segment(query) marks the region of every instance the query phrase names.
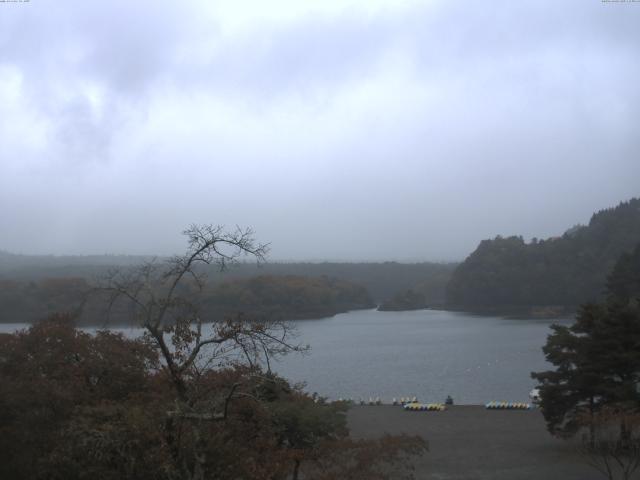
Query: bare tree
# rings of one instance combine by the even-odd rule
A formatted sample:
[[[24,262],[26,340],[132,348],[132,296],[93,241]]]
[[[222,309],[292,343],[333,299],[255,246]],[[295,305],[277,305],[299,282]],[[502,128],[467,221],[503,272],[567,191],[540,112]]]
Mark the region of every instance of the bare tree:
[[[598,471],[609,480],[620,478],[624,480],[630,480],[640,467],[640,414],[632,410],[608,407],[586,419],[590,430],[590,435],[583,435],[580,452],[586,463]]]
[[[256,243],[251,229],[236,228],[233,232],[226,232],[222,226],[204,225],[192,225],[182,233],[188,238],[188,247],[185,254],[173,257],[163,262],[155,260],[127,270],[117,270],[110,272],[99,289],[108,293],[110,307],[119,301],[127,302],[136,323],[144,328],[161,353],[165,369],[182,400],[186,400],[186,380],[201,373],[204,369],[227,362],[242,361],[251,366],[264,363],[269,367],[269,356],[304,350],[300,345],[289,343],[294,334],[287,323],[264,318],[256,319],[239,315],[228,317],[221,321],[208,321],[200,316],[200,297],[207,282],[207,266],[213,266],[222,271],[243,257],[253,258],[259,263],[263,262],[268,251],[268,245]]]
[[[213,321],[203,318],[200,313],[201,296],[207,283],[207,270],[211,268],[222,270],[243,258],[252,258],[259,263],[264,261],[269,246],[255,242],[252,230],[238,228],[228,233],[222,226],[204,225],[193,225],[183,232],[189,241],[185,254],[162,261],[151,261],[134,268],[114,270],[105,278],[99,290],[107,293],[110,310],[116,303],[125,302],[136,323],[145,329],[145,334],[160,353],[162,365],[176,393],[175,405],[167,414],[165,430],[168,443],[176,464],[180,466],[182,478],[195,479],[204,478],[205,453],[202,422],[225,421],[233,398],[255,396],[250,387],[241,383],[251,383],[255,388],[257,375],[264,381],[269,381],[269,375],[262,375],[261,365],[270,372],[270,357],[295,351],[303,351],[307,348],[291,342],[296,336],[285,322],[264,319],[248,318],[240,314]],[[206,399],[198,390],[198,380],[219,367],[241,367],[249,373],[213,392],[206,388]],[[187,453],[180,445],[185,424],[189,424],[190,446]]]

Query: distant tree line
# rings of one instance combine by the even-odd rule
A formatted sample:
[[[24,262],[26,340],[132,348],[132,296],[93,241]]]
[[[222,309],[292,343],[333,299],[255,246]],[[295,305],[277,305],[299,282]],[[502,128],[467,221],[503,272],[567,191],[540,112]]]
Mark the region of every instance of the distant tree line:
[[[403,311],[423,309],[428,307],[424,294],[409,288],[408,291],[400,292],[390,299],[379,306],[378,310],[383,311]]]
[[[640,199],[632,199],[613,208],[600,211],[594,214],[587,226],[577,226],[570,229],[560,237],[543,240],[534,239],[528,243],[521,237],[497,237],[492,240],[484,240],[470,256],[456,268],[447,286],[447,304],[451,306],[484,307],[565,306],[574,307],[586,302],[602,300],[607,276],[621,255],[632,250],[640,241]]]
[[[271,318],[290,319],[318,318],[357,309],[373,308],[375,304],[364,287],[347,281],[326,277],[305,277],[289,275],[285,276],[259,276],[214,284],[211,289],[204,292],[202,309],[210,314],[219,317],[241,310],[243,312],[255,315],[263,315]]]
[[[210,320],[219,320],[230,314],[241,312],[271,319],[291,319],[321,318],[356,309],[371,308],[375,305],[365,288],[350,282],[326,277],[274,276],[258,276],[208,284],[199,294],[199,307]],[[78,311],[77,321],[81,324],[124,324],[130,321],[128,308],[117,303],[108,313],[104,307],[105,303],[102,292],[93,292],[89,282],[82,278],[49,278],[35,281],[0,280],[0,323],[30,323],[59,311]],[[184,282],[183,290],[198,290],[195,283]]]
[[[329,277],[351,282],[365,287],[375,302],[380,303],[389,299],[399,292],[411,289],[424,294],[429,303],[443,304],[445,299],[445,288],[457,264],[424,262],[419,263],[375,262],[269,262],[261,266],[260,275],[270,276]],[[106,275],[113,267],[124,268],[151,260],[152,257],[118,256],[67,256],[61,257],[16,255],[0,251],[0,280],[37,283],[46,279],[57,278],[90,279]],[[256,276],[255,264],[240,262],[222,276],[213,268],[208,268],[208,273],[213,283]]]

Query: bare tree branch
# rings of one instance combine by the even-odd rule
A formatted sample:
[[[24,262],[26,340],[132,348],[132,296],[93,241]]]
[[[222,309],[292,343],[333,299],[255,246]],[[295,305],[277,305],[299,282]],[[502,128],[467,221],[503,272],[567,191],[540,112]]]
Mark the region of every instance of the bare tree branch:
[[[252,367],[265,362],[270,371],[270,357],[293,351],[304,351],[305,347],[290,343],[291,329],[284,323],[251,321],[241,315],[223,320],[210,322],[212,331],[206,335],[203,331],[203,322],[198,306],[190,292],[194,288],[196,294],[202,294],[208,277],[203,267],[214,265],[223,270],[244,256],[253,257],[259,264],[265,261],[269,245],[256,243],[253,230],[238,227],[229,232],[219,225],[191,225],[183,233],[187,238],[188,245],[185,254],[172,257],[163,262],[154,259],[137,267],[112,271],[104,280],[100,289],[109,295],[109,311],[120,300],[128,302],[133,308],[134,320],[146,330],[161,354],[165,370],[173,382],[180,397],[185,402],[189,401],[186,389],[188,379],[202,375],[206,369],[240,362]],[[239,354],[243,357],[233,357]]]

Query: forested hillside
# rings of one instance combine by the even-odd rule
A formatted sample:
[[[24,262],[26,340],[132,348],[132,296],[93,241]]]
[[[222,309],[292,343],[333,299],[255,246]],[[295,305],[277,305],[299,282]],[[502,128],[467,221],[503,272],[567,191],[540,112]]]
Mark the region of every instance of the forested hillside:
[[[247,314],[272,318],[291,319],[318,318],[333,315],[355,309],[373,308],[375,304],[364,287],[351,282],[323,277],[279,276],[259,276],[250,278],[219,283],[213,286],[211,290],[205,293],[202,308],[209,317],[219,317],[241,311]]]
[[[640,299],[640,242],[632,252],[623,254],[618,261],[607,280],[607,289],[611,300],[617,300],[626,303],[634,299]]]
[[[323,277],[277,276],[259,276],[250,278],[215,283],[205,289],[200,296],[199,307],[203,318],[207,321],[222,319],[226,315],[240,312],[264,318],[289,320],[330,316],[353,309],[373,308],[375,305],[365,288],[351,282]],[[131,322],[129,312],[117,303],[108,315],[105,306],[109,301],[98,292],[87,295],[91,288],[90,284],[83,278],[49,278],[37,281],[0,280],[0,323],[31,323],[57,312],[79,312],[79,307],[83,304],[82,313],[78,320],[79,324],[126,324]]]
[[[426,302],[442,304],[445,299],[445,288],[456,265],[452,263],[433,263],[429,262],[415,263],[381,262],[374,263],[300,262],[271,262],[261,265],[258,270],[254,262],[236,264],[221,274],[213,267],[208,273],[213,283],[261,275],[276,276],[299,276],[316,277],[325,276],[356,283],[365,287],[375,301],[379,303],[389,299],[399,292],[411,289],[425,295]],[[100,256],[38,256],[16,255],[0,251],[0,281],[40,282],[45,279],[82,278],[89,280],[102,276],[115,267],[124,268],[151,260],[154,257],[108,255]]]
[[[572,307],[590,301],[596,301],[602,298],[607,277],[621,255],[633,250],[640,241],[640,199],[632,199],[615,207],[595,213],[587,226],[575,226],[568,230],[560,237],[543,240],[534,239],[528,243],[521,237],[497,237],[492,240],[484,240],[470,256],[457,267],[447,287],[447,303],[451,306],[471,308],[476,307],[499,307],[561,306]]]

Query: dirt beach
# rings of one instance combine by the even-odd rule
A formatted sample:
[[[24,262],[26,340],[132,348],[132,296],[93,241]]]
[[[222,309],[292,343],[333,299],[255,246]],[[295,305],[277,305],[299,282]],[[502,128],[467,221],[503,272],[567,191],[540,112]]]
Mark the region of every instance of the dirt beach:
[[[466,479],[517,480],[521,479],[566,480],[600,480],[605,478],[591,467],[587,466],[577,451],[577,443],[558,440],[548,435],[540,410],[487,410],[482,406],[454,406],[443,412],[410,412],[396,406],[354,406],[349,410],[348,421],[352,434],[357,438],[376,437],[386,432],[392,434],[403,433],[420,435],[429,442],[430,451],[415,461],[415,479],[461,480]]]

